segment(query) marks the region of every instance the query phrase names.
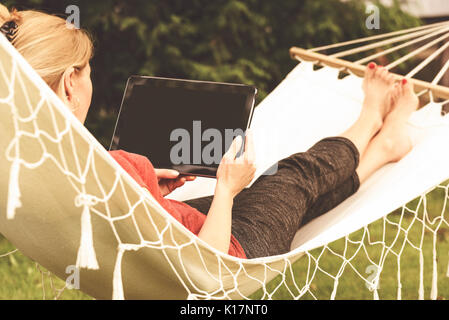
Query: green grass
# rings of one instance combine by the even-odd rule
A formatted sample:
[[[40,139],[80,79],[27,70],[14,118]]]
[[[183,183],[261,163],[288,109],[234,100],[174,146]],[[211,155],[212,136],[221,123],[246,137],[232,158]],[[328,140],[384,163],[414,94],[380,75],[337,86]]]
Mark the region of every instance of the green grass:
[[[391,214],[385,219],[380,219],[366,228],[358,231],[325,247],[314,250],[293,264],[292,273],[286,275],[284,283],[279,286],[282,280],[279,276],[266,285],[265,291],[274,299],[291,299],[292,295],[298,297],[299,293],[295,287],[302,289],[305,283],[309,283],[309,290],[300,298],[305,299],[329,299],[335,286],[335,280],[325,273],[335,276],[340,272],[335,299],[373,299],[373,292],[367,288],[366,281],[371,275],[369,268],[372,264],[383,265],[380,277],[378,294],[380,299],[396,299],[398,290],[398,263],[400,263],[400,280],[402,288],[402,299],[418,299],[420,272],[420,253],[422,252],[424,260],[423,277],[425,299],[430,299],[433,269],[433,243],[435,235],[437,243],[437,251],[438,299],[449,299],[449,279],[446,275],[449,265],[449,229],[447,223],[449,215],[449,205],[444,206],[448,196],[448,182],[425,196],[409,203],[404,211],[398,210]],[[54,299],[59,293],[52,288],[51,281],[53,279],[53,287],[59,289],[64,287],[64,282],[54,276],[50,277],[44,269],[39,270],[34,262],[24,256],[19,252],[0,259],[0,299]],[[58,299],[92,299],[80,291],[65,289]],[[5,239],[0,237],[0,254],[12,251],[14,247]],[[262,290],[258,290],[251,298],[267,298]],[[308,270],[317,274],[307,278]],[[423,219],[427,220],[425,230],[423,233]],[[386,245],[375,244],[381,241]],[[344,261],[351,262],[344,265]],[[401,229],[397,228],[400,223]],[[397,255],[402,250],[401,255]]]
[[[19,252],[0,258],[0,300],[28,300],[51,299],[58,298],[64,300],[83,300],[92,298],[77,290],[73,290],[65,289],[60,296],[58,290],[65,287],[65,282],[54,276],[50,276],[47,270],[39,266],[34,262]],[[16,248],[0,235],[0,255],[13,251]]]

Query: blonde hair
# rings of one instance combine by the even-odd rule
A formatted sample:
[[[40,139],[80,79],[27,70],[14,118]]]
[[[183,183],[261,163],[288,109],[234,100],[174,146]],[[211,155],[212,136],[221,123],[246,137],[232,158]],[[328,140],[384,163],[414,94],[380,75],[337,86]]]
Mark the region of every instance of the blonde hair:
[[[93,43],[88,33],[84,30],[71,27],[63,18],[56,16],[36,11],[18,11],[14,9],[10,12],[4,5],[0,4],[0,26],[7,22],[13,21],[18,25],[17,32],[11,42],[17,50],[28,62],[51,88],[59,95],[63,94],[64,86],[63,78],[64,74],[69,68],[73,67],[78,71],[83,69],[89,62],[93,54]]]

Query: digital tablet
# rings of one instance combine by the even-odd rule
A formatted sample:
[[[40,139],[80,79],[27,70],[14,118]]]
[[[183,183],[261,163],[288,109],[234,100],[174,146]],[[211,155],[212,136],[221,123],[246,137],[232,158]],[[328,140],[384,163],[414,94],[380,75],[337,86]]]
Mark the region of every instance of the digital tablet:
[[[250,126],[257,90],[254,86],[237,84],[137,76],[132,76],[128,80],[111,144],[110,150],[121,150],[146,156],[152,163],[155,168],[176,170],[184,175],[211,177],[216,177],[216,172],[223,156],[229,148],[233,140],[239,135],[244,136],[246,131]]]

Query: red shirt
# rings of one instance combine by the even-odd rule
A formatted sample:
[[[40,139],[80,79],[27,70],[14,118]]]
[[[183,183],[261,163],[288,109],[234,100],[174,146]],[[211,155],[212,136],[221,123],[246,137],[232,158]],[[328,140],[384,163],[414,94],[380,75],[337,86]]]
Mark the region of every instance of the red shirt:
[[[198,236],[207,216],[194,208],[182,202],[177,201],[164,198],[159,187],[158,180],[156,173],[152,164],[146,157],[136,154],[126,152],[122,150],[108,152],[134,180],[141,186],[148,190],[163,208],[195,235]],[[228,254],[240,258],[247,259],[243,249],[235,237],[231,235],[231,240]]]

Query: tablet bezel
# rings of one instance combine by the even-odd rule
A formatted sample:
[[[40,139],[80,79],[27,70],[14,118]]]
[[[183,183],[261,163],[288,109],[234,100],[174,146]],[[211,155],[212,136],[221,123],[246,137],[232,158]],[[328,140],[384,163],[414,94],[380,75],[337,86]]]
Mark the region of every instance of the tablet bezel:
[[[248,117],[246,121],[247,124],[245,130],[249,129],[251,124],[255,106],[255,101],[257,93],[257,88],[253,86],[241,84],[195,80],[179,79],[162,77],[140,76],[135,75],[128,78],[114,130],[113,137],[112,137],[109,150],[112,151],[121,149],[119,145],[120,143],[120,136],[122,128],[121,116],[124,111],[126,99],[131,95],[133,87],[136,85],[144,85],[150,82],[156,81],[160,84],[176,84],[177,87],[183,87],[202,86],[210,88],[211,86],[218,86],[222,89],[227,88],[234,90],[237,90],[247,95],[246,108],[249,108]],[[163,168],[177,170],[181,175],[188,176],[194,176],[212,178],[216,178],[217,167],[210,165],[192,165],[174,165],[170,168]],[[190,167],[190,170],[184,170],[183,167]]]

